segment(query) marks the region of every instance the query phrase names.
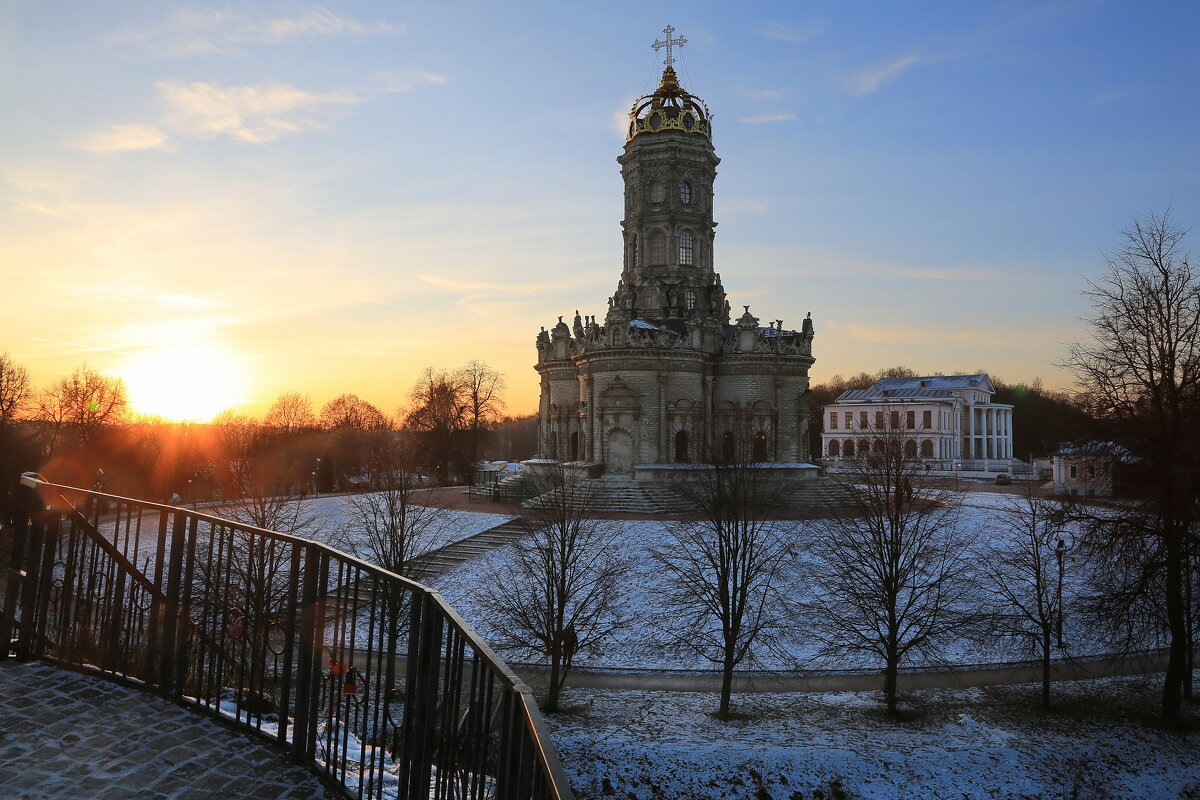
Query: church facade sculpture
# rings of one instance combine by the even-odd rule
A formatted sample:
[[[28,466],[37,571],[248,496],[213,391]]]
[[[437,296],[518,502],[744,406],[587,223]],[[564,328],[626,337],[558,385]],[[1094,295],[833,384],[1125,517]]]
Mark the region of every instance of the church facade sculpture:
[[[729,301],[714,263],[713,187],[719,162],[712,145],[710,113],[704,102],[681,88],[669,56],[657,91],[634,102],[620,164],[624,183],[623,268],[602,323],[577,311],[571,326],[562,320],[536,337],[540,383],[539,458],[602,466],[607,474],[643,477],[653,466],[701,463],[739,436],[755,461],[793,465],[809,462],[808,392],[814,330],[810,315],[797,331],[785,328],[783,320],[773,320],[764,328],[746,305],[740,318],[731,322]]]

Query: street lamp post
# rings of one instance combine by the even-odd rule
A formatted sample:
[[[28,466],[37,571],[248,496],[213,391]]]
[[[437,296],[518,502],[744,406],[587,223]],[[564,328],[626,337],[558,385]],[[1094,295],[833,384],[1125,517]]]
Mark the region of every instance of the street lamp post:
[[[317,498],[319,498],[319,484],[320,476],[321,458],[316,456],[315,463],[315,469],[313,472],[313,477],[314,493]]]
[[[1060,529],[1057,533],[1054,549],[1058,567],[1056,594],[1056,629],[1057,645],[1060,650],[1064,647],[1063,634],[1063,608],[1062,593],[1064,577],[1064,565],[1066,553],[1073,549],[1074,543],[1072,535],[1067,531]]]

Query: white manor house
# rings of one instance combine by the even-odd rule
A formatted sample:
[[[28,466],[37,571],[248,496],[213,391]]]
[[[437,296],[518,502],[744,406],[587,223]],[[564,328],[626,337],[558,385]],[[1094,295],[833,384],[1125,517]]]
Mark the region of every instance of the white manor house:
[[[1011,472],[1018,463],[1013,458],[1012,405],[991,402],[996,390],[987,374],[883,378],[867,389],[847,390],[823,410],[822,454],[827,465],[836,466],[841,459],[851,459],[878,443],[878,434],[884,431],[897,432],[904,437],[906,455],[925,461],[930,469],[993,472]]]

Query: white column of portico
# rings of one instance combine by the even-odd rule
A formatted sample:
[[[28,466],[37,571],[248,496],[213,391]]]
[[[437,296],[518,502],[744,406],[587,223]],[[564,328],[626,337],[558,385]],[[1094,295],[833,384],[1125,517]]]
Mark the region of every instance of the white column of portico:
[[[987,458],[992,459],[996,458],[996,408],[987,408],[987,445],[986,450],[987,454]]]
[[[964,457],[970,459],[975,458],[975,414],[974,403],[967,404],[968,430],[968,434],[967,438],[968,444],[968,452]]]
[[[995,459],[999,457],[999,442],[998,438],[999,424],[999,418],[998,409],[992,407],[990,410],[989,433],[991,441],[990,458]]]

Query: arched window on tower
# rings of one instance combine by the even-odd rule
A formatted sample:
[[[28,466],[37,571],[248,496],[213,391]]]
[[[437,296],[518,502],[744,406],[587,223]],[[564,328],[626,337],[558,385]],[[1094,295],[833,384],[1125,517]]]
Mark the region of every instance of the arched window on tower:
[[[656,231],[650,235],[649,261],[652,266],[662,265],[666,264],[666,235],[661,231]]]
[[[695,291],[689,290],[685,292],[685,302],[686,310],[691,311],[695,310],[697,302],[697,295]]]
[[[686,431],[680,429],[675,436],[675,446],[674,461],[677,463],[688,463],[689,459],[688,448],[688,435]]]
[[[640,266],[639,259],[638,236],[635,234],[630,237],[629,252],[627,263],[629,268],[635,268]]]
[[[682,265],[693,265],[693,237],[690,231],[684,231],[680,234],[679,241],[679,259],[678,263]]]
[[[664,199],[664,190],[661,181],[654,181],[650,187],[649,198],[651,203],[662,203]]]
[[[680,195],[680,200],[682,204],[690,204],[692,197],[692,191],[690,185],[686,182],[681,182],[679,189]]]

